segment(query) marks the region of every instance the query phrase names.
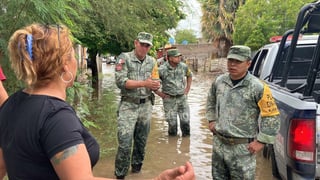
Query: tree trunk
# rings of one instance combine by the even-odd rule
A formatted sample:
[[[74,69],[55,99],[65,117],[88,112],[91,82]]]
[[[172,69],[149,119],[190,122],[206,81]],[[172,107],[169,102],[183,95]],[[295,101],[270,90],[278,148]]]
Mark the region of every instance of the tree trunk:
[[[96,56],[97,58],[98,51],[93,49],[88,49],[89,57],[89,58],[91,61],[91,68],[90,66],[92,73],[92,83],[95,84],[93,83],[98,83],[98,76],[97,61]],[[94,85],[93,87],[95,87]]]
[[[224,37],[218,37],[220,38],[216,38],[213,43],[213,46],[218,49],[218,51],[216,55],[216,58],[222,58],[227,56],[229,49],[232,45],[231,39],[230,41],[228,38]]]

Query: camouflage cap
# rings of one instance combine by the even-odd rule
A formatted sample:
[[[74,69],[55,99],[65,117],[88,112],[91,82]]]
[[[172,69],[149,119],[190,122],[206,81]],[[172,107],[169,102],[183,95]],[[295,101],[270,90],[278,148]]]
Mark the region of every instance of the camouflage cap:
[[[179,53],[178,49],[171,49],[167,51],[167,56],[172,56],[177,57],[175,56],[180,56],[183,54]]]
[[[139,34],[138,32],[137,40],[142,43],[146,43],[152,46],[153,37],[150,33],[144,32],[140,32]]]
[[[241,61],[251,60],[251,50],[248,46],[236,45],[234,46],[232,46],[229,51],[227,57],[227,59],[235,59]]]

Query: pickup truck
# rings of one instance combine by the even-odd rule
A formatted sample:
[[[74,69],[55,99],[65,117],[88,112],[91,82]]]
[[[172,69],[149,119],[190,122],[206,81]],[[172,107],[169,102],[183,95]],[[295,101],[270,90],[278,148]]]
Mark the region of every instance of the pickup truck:
[[[273,145],[267,145],[264,151],[266,154],[270,154],[272,167],[273,176],[280,179],[296,180],[307,179],[320,179],[320,79],[320,1],[307,4],[301,8],[297,19],[295,28],[287,31],[282,37],[281,42],[272,43],[264,46],[256,52],[252,59],[252,63],[249,71],[254,75],[265,81],[270,87],[279,109],[281,125],[275,141]]]

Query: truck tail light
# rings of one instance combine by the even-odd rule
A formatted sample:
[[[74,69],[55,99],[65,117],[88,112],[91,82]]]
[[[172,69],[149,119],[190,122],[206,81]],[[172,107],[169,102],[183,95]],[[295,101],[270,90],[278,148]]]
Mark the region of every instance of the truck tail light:
[[[290,157],[296,160],[306,162],[314,162],[315,160],[315,120],[305,119],[293,119],[292,118],[291,123],[289,130],[288,147],[288,152]]]

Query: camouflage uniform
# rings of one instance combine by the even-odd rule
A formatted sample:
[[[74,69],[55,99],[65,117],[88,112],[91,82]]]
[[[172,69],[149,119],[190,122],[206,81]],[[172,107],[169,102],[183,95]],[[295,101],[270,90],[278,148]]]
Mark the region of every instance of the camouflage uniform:
[[[215,121],[215,129],[217,133],[213,138],[212,171],[213,179],[219,179],[223,180],[228,179],[255,179],[256,159],[255,155],[250,153],[247,148],[248,143],[234,144],[230,144],[226,143],[219,138],[222,134],[227,137],[246,138],[253,138],[266,143],[273,144],[275,137],[280,125],[279,122],[279,113],[269,87],[259,79],[248,73],[242,80],[234,86],[228,74],[220,75],[212,85],[208,95],[206,116],[209,121]],[[258,118],[261,113],[261,119]]]
[[[152,107],[151,98],[153,94],[151,90],[147,88],[127,89],[125,87],[126,82],[128,79],[135,80],[145,80],[151,76],[153,69],[157,69],[157,63],[155,59],[147,55],[145,59],[141,62],[135,55],[135,51],[120,54],[117,59],[115,75],[116,84],[121,91],[121,101],[120,101],[117,113],[118,119],[118,144],[119,142],[118,150],[115,161],[115,176],[125,176],[128,171],[130,163],[131,154],[132,152],[131,166],[142,164],[144,159],[145,151],[145,147],[147,142],[147,138],[150,130],[150,121],[152,113]]]
[[[180,122],[180,126],[183,136],[190,135],[190,111],[186,95],[184,95],[186,85],[185,84],[185,77],[190,78],[192,77],[192,72],[185,63],[179,63],[176,68],[171,67],[169,63],[165,61],[165,64],[159,67],[159,75],[162,82],[162,92],[170,96],[169,98],[164,98],[163,103],[165,114],[165,118],[169,125],[168,130],[169,135],[177,135],[177,115],[179,115]]]

